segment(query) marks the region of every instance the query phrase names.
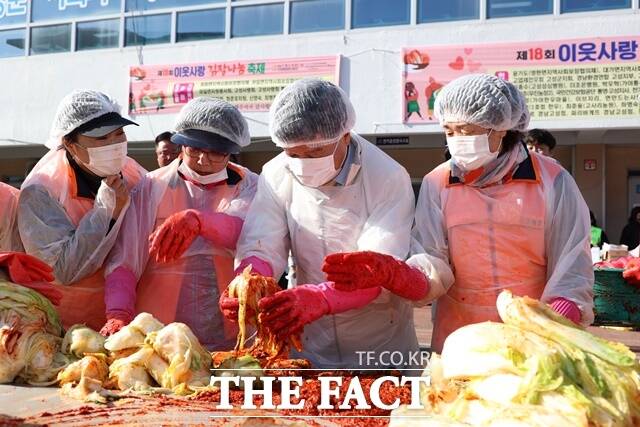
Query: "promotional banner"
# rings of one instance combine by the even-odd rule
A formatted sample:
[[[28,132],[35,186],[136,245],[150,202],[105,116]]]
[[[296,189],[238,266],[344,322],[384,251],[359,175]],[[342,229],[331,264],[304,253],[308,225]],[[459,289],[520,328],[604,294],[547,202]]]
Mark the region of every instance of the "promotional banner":
[[[200,96],[209,96],[223,99],[235,105],[242,111],[268,111],[272,101],[279,91],[294,81],[307,77],[321,78],[339,85],[340,56],[218,62],[166,65],[136,66],[130,68],[129,114],[175,113],[192,98]]]
[[[471,45],[412,47],[403,49],[404,70],[403,83],[403,122],[408,123],[436,123],[433,108],[439,90],[450,81],[465,74],[488,73],[510,81],[517,85],[526,96],[534,120],[640,116],[640,62],[638,58],[638,48],[640,36],[597,38],[535,42]]]

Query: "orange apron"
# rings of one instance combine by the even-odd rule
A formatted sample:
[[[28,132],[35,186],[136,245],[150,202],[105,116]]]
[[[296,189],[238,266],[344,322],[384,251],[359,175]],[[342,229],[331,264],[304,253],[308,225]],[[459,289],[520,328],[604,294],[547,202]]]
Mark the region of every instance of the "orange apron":
[[[517,172],[511,180],[504,184],[479,188],[452,182],[447,168],[443,169],[442,179],[449,181],[441,193],[442,206],[447,230],[450,260],[456,280],[448,292],[437,300],[432,341],[432,350],[439,353],[447,336],[458,328],[469,324],[487,321],[501,322],[495,305],[498,294],[505,289],[509,289],[516,295],[539,299],[543,292],[547,277],[547,269],[545,245],[545,219],[546,205],[538,162],[534,155],[525,161],[531,172],[526,178],[516,178]]]
[[[74,324],[83,323],[95,330],[100,330],[106,321],[104,298],[104,273],[102,267],[98,271],[86,277],[71,284],[57,286],[63,295],[58,311],[64,328],[67,329]],[[94,207],[94,199],[79,197],[77,193],[75,172],[66,159],[66,150],[58,150],[47,153],[51,157],[50,161],[55,163],[46,169],[52,173],[49,177],[51,185],[46,187],[50,194],[60,202],[74,225],[78,226],[84,215]],[[140,180],[144,171],[135,161],[129,158],[122,171],[127,187],[131,190]],[[110,233],[116,231],[111,229]]]
[[[205,347],[212,349],[223,349],[233,345],[238,332],[237,325],[229,322],[219,312],[218,299],[234,276],[234,255],[233,251],[215,246],[202,237],[198,237],[181,257],[169,263],[157,263],[153,257],[149,257],[146,267],[137,285],[136,312],[148,312],[165,324],[178,321],[187,324]],[[169,184],[158,205],[154,228],[157,229],[171,215],[186,209],[206,210],[212,212],[224,212],[238,191],[238,185],[219,185],[211,189],[196,188],[191,190],[206,192],[206,196],[201,198],[192,196],[187,190],[186,183],[176,175]],[[228,166],[244,178],[244,172],[230,163]]]
[[[19,190],[7,184],[0,182],[0,252],[13,251],[22,251],[17,225],[16,214],[19,194]]]

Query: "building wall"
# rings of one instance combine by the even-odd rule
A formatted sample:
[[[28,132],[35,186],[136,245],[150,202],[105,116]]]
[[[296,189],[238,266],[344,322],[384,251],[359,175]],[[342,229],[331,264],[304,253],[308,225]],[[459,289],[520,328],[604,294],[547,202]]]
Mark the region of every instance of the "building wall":
[[[633,171],[637,172],[640,171],[640,145],[636,146],[624,145],[606,146],[606,192],[607,196],[606,211],[606,225],[605,229],[608,236],[614,243],[618,243],[623,228],[627,221],[630,211],[630,206],[628,206],[628,174]]]
[[[129,66],[140,64],[175,64],[199,61],[282,58],[328,55],[343,55],[341,84],[349,94],[358,114],[356,129],[360,134],[414,134],[439,132],[438,125],[406,125],[402,123],[402,74],[400,50],[409,46],[514,42],[521,41],[566,39],[599,36],[620,36],[636,34],[640,24],[640,10],[636,9],[561,15],[546,15],[478,21],[464,21],[404,26],[219,40],[148,46],[49,54],[0,60],[4,85],[0,95],[0,102],[5,108],[0,116],[0,140],[9,139],[41,144],[46,140],[52,119],[60,99],[75,88],[92,88],[111,93],[123,107],[128,105]],[[542,127],[555,129],[610,128],[619,126],[638,127],[637,120],[609,118],[601,120],[545,121],[532,123],[532,127]],[[171,114],[138,117],[141,126],[130,130],[130,141],[150,141],[158,133],[171,127],[175,116]],[[267,113],[246,114],[250,118],[251,134],[256,137],[268,136]]]

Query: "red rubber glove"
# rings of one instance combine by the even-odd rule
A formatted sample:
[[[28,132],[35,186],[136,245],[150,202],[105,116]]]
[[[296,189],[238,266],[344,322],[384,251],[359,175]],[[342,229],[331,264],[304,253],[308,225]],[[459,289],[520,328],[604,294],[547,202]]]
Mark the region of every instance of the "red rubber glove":
[[[237,275],[241,274],[248,265],[253,266],[251,271],[266,277],[273,277],[272,269],[269,263],[255,256],[250,256],[250,257],[243,259],[235,270],[235,274]],[[219,308],[225,318],[233,322],[237,322],[239,304],[237,298],[231,298],[228,294],[228,289],[225,289],[219,300]],[[253,316],[253,311],[248,308],[247,313],[249,316]]]
[[[228,287],[220,297],[219,302],[219,308],[225,318],[232,322],[238,322],[238,317],[239,303],[237,298],[232,298],[228,296]],[[248,307],[246,311],[247,316],[252,317],[254,314],[253,310]]]
[[[0,255],[0,267],[5,267],[12,282],[23,285],[34,282],[51,282],[55,280],[53,273],[52,275],[53,270],[50,266],[37,258],[28,254],[19,252],[2,252]]]
[[[640,288],[640,258],[634,258],[627,263],[623,272],[623,277],[627,283]]]
[[[162,225],[149,236],[150,247],[149,251],[150,255],[155,254],[156,262],[170,262],[180,257],[189,247],[196,238],[201,235],[215,244],[230,249],[234,249],[244,221],[239,218],[221,213],[210,212],[202,212],[191,208],[174,214],[167,218]]]
[[[126,313],[111,312],[107,314],[107,321],[100,331],[100,334],[106,337],[116,333],[125,326],[129,324],[133,320],[130,315]]]
[[[354,291],[353,292],[336,290],[333,283],[328,282],[316,285],[308,284],[285,290],[261,299],[258,306],[261,312],[259,316],[260,322],[273,331],[282,341],[289,336],[300,333],[305,325],[317,320],[325,315],[341,313],[350,310],[363,307],[378,297],[381,291],[379,287]]]
[[[577,324],[579,324],[581,319],[581,313],[579,308],[574,302],[562,297],[558,297],[551,301],[550,305],[553,310],[557,313]]]
[[[329,255],[325,258],[322,270],[327,274],[327,280],[334,282],[337,290],[351,290],[375,287],[384,287],[393,293],[409,300],[420,300],[427,296],[429,289],[428,279],[418,270],[411,267],[404,262],[397,260],[391,256],[369,251],[362,252],[338,253]]]

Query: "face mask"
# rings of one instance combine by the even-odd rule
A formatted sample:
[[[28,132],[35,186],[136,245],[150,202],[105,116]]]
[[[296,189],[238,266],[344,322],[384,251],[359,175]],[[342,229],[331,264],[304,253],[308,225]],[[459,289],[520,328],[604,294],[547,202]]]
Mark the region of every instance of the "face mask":
[[[449,136],[446,138],[449,151],[456,165],[462,169],[468,171],[474,170],[486,165],[498,157],[500,149],[495,152],[491,152],[489,146],[489,134],[462,136]]]
[[[84,165],[92,172],[99,177],[104,177],[120,173],[126,162],[127,157],[127,141],[123,142],[101,147],[85,147],[89,157],[89,163]]]
[[[228,176],[226,167],[218,172],[207,175],[201,175],[189,168],[184,161],[178,166],[178,171],[182,173],[186,177],[190,180],[204,185],[211,184],[219,182],[226,180]]]
[[[317,158],[300,158],[288,157],[288,165],[290,170],[303,185],[315,188],[319,187],[328,182],[336,176],[338,171],[335,169],[334,155],[340,142],[335,145],[333,152],[329,155]]]

